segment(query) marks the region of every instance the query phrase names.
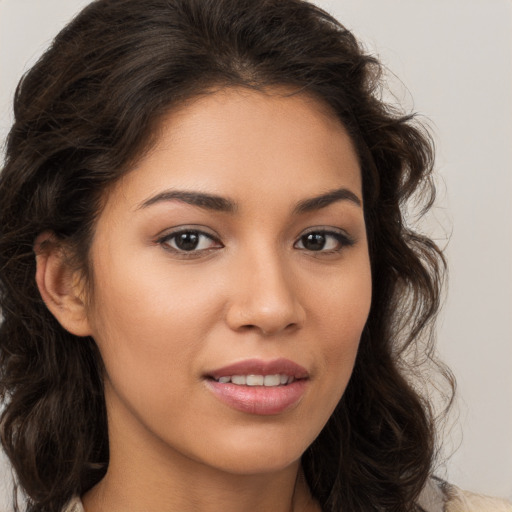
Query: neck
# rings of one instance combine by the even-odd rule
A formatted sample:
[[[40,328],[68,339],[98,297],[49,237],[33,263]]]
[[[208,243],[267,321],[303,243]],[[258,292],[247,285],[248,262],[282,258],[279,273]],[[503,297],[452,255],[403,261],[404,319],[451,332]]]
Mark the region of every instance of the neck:
[[[251,475],[235,475],[198,467],[191,461],[180,465],[179,472],[148,472],[147,468],[135,467],[135,471],[129,470],[135,466],[123,464],[119,469],[116,462],[111,460],[108,471],[103,480],[83,496],[85,512],[141,512],[157,510],[161,512],[216,512],[220,510],[224,512],[252,512],[256,509],[260,512],[316,512],[320,510],[312,498],[298,463],[283,470],[269,474]],[[191,474],[192,466],[196,466]]]

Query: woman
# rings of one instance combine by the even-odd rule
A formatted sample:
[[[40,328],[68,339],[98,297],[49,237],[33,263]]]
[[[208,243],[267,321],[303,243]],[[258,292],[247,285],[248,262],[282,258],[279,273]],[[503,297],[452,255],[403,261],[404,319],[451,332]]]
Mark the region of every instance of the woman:
[[[393,111],[378,99],[379,63],[363,53],[353,35],[317,7],[295,0],[100,0],[91,4],[65,29],[21,83],[15,99],[15,123],[10,133],[0,185],[1,350],[3,410],[1,429],[3,443],[31,511],[204,510],[441,510],[446,501],[455,511],[463,496],[430,478],[437,448],[432,410],[410,381],[415,362],[404,356],[416,351],[420,358],[431,353],[429,330],[438,307],[443,258],[434,243],[404,226],[400,207],[420,188],[427,207],[433,198],[431,140],[411,118]]]

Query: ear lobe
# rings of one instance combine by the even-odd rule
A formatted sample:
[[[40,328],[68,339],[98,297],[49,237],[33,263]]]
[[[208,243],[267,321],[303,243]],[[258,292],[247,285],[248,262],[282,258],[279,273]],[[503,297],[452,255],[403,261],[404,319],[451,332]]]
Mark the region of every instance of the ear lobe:
[[[64,329],[77,336],[90,336],[91,332],[86,309],[83,291],[83,286],[75,271],[70,268],[63,249],[52,233],[45,232],[39,235],[34,244],[34,250],[36,254],[36,282],[42,298],[48,308]]]

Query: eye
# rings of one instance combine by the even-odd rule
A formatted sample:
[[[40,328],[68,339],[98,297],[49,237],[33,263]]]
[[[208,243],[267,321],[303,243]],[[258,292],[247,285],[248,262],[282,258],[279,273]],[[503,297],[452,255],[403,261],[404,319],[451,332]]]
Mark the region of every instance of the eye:
[[[322,230],[315,230],[302,235],[295,244],[296,248],[314,252],[336,252],[341,251],[344,247],[353,245],[354,241],[345,234],[341,232]]]
[[[210,249],[222,247],[222,244],[212,236],[199,230],[185,229],[168,234],[158,240],[157,242],[165,247],[165,248],[176,252],[189,253],[204,251]]]

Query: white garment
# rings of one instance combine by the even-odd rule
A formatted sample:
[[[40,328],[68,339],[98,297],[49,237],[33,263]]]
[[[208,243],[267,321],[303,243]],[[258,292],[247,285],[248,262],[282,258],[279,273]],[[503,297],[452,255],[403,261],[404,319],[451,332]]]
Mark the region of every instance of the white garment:
[[[512,512],[512,503],[502,499],[485,496],[461,490],[455,486],[446,483],[438,479],[432,478],[428,482],[421,494],[419,499],[418,504],[425,512]],[[74,497],[64,508],[61,512],[85,512],[81,501],[79,497]]]
[[[512,503],[498,498],[494,498],[477,494],[462,490],[439,479],[435,478],[429,479],[418,500],[418,505],[422,508],[424,512],[512,512]]]

